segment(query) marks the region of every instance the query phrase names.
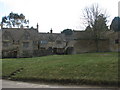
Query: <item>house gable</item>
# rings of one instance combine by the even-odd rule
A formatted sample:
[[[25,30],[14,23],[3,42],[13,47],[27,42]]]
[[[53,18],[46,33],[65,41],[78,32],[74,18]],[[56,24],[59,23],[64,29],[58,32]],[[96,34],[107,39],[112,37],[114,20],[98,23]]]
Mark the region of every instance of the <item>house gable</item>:
[[[24,31],[20,38],[22,40],[31,40],[31,36],[29,32],[28,31]]]
[[[8,41],[14,40],[10,32],[9,31],[5,31],[2,35],[2,40],[5,41],[5,40]]]

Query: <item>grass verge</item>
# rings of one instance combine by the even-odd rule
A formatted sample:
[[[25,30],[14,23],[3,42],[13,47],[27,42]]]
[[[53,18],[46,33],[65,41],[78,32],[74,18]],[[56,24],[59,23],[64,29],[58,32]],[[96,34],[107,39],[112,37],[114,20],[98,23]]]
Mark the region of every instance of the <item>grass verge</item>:
[[[3,71],[2,73],[2,77],[6,77],[10,75],[12,73],[20,68],[24,68],[23,71],[19,72],[14,75],[13,74],[10,78],[13,80],[29,81],[42,82],[56,83],[65,84],[73,84],[78,85],[82,84],[97,85],[117,85],[118,81],[118,53],[84,53],[86,54],[70,55],[57,55],[40,57],[30,58],[25,58],[7,59],[2,59],[2,67]]]

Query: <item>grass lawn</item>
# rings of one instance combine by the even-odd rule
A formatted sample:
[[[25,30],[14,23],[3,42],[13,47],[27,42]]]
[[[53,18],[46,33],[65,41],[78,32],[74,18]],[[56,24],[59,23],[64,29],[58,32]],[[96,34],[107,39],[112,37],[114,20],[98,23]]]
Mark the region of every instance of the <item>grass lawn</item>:
[[[68,84],[73,84],[78,85],[83,84],[103,85],[116,85],[118,81],[118,53],[110,52],[108,53],[88,53],[73,55],[56,55],[40,57],[29,58],[25,58],[7,59],[2,59],[2,75],[3,77],[8,76],[13,72],[21,68],[25,68],[21,72],[16,74],[16,75],[11,76],[11,79],[16,80],[26,81],[45,82],[53,83]]]

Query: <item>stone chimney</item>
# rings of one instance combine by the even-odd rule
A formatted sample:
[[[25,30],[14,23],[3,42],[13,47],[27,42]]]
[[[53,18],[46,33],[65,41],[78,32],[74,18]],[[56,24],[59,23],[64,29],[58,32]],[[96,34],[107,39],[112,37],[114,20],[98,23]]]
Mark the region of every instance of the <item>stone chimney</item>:
[[[3,28],[3,24],[1,22],[0,27],[1,25],[1,30]]]
[[[53,31],[51,27],[50,33],[53,33]]]
[[[37,31],[39,28],[39,26],[37,22]]]

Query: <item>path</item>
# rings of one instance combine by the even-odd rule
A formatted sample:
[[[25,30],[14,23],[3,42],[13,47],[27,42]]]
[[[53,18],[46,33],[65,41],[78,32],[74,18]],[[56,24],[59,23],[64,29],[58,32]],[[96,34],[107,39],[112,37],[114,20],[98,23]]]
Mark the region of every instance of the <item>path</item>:
[[[69,86],[55,85],[49,85],[45,84],[47,85],[43,84],[36,84],[24,82],[15,81],[3,80],[2,81],[2,88],[107,88],[105,87],[90,86],[84,86],[86,85],[82,86],[84,85],[80,86]],[[0,81],[1,81],[1,80],[0,79]]]

